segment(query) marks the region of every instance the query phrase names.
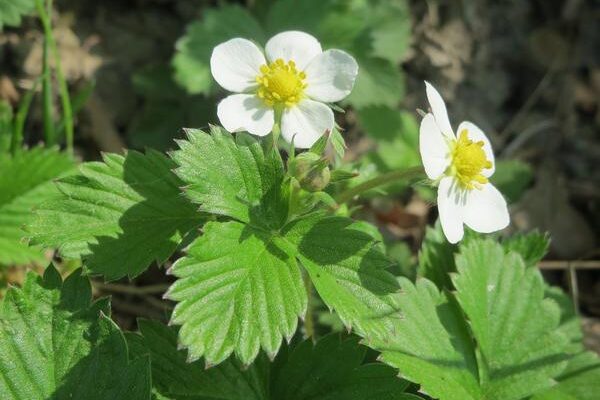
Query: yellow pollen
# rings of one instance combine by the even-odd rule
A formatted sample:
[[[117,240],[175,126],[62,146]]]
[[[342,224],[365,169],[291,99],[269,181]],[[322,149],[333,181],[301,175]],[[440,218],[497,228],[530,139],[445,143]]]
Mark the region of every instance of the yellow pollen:
[[[485,169],[492,169],[492,163],[487,158],[483,149],[484,143],[483,141],[474,142],[470,140],[466,128],[460,132],[459,138],[451,144],[451,164],[446,173],[455,177],[461,187],[465,189],[471,190],[475,188],[480,189],[482,184],[488,183],[488,179],[480,173]]]
[[[302,99],[304,90],[307,86],[305,82],[306,77],[305,73],[297,70],[295,63],[291,60],[286,63],[283,59],[278,59],[271,63],[260,66],[261,75],[257,76],[256,80],[259,84],[257,95],[269,106],[281,105],[286,107],[290,107],[296,104]]]

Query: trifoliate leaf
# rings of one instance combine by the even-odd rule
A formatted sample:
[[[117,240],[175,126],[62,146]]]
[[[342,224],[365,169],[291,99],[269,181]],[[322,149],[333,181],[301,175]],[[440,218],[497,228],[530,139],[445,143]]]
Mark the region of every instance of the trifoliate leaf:
[[[237,134],[235,138],[219,127],[213,127],[210,134],[197,130],[187,130],[189,141],[179,141],[180,150],[173,152],[172,157],[179,166],[175,172],[187,185],[185,193],[194,202],[200,204],[200,210],[209,213],[231,217],[241,221],[268,229],[281,227],[288,217],[288,202],[282,191],[284,176],[283,163],[277,150],[270,144],[244,133]]]
[[[377,246],[375,241],[363,224],[355,222],[348,218],[338,217],[328,217],[321,214],[314,214],[287,226],[284,237],[298,248],[298,259],[308,272],[313,283],[319,294],[328,307],[335,310],[347,327],[355,328],[358,332],[365,333],[367,325],[373,330],[385,325],[384,320],[398,317],[394,301],[394,295],[398,290],[396,279],[385,269],[390,266],[390,262],[385,256],[381,246]]]
[[[522,161],[514,160],[501,160],[496,163],[496,170],[494,174],[491,178],[491,182],[497,187],[506,198],[509,203],[513,203],[519,200],[531,183],[534,177],[532,167]]]
[[[22,17],[32,11],[35,5],[35,0],[0,0],[0,32],[4,25],[9,26],[20,26]]]
[[[363,364],[367,348],[359,345],[356,338],[342,338],[338,335],[330,335],[322,338],[314,345],[310,339],[296,345],[284,346],[272,364],[262,356],[246,369],[233,358],[206,370],[203,360],[187,363],[185,351],[177,350],[177,333],[175,329],[167,327],[157,322],[141,320],[139,324],[141,335],[129,334],[128,340],[133,351],[139,354],[149,354],[152,360],[152,374],[154,387],[160,396],[173,399],[270,400],[416,400],[420,397],[404,393],[409,383],[397,377],[397,370],[381,364]]]
[[[18,151],[14,156],[0,153],[0,264],[24,264],[32,262],[44,262],[44,258],[39,248],[29,247],[23,239],[27,234],[22,227],[32,222],[32,209],[58,193],[52,181],[73,168],[73,163],[69,157],[53,149],[34,148],[34,149]]]
[[[597,355],[591,352],[582,352],[570,360],[564,372],[557,378],[558,384],[547,390],[533,396],[530,400],[596,400],[600,391],[600,360]]]
[[[418,275],[428,279],[435,283],[439,289],[446,289],[453,290],[453,285],[451,279],[450,274],[456,271],[456,266],[454,260],[454,254],[457,250],[457,246],[450,244],[443,233],[439,221],[435,227],[427,227],[425,237],[419,254],[418,263]]]
[[[61,179],[58,183],[61,194],[38,208],[36,218],[29,228],[34,243],[58,247],[63,256],[73,258],[82,256],[87,266],[94,274],[102,274],[109,280],[141,274],[153,261],[163,262],[171,256],[184,236],[200,224],[200,217],[196,209],[179,191],[183,183],[171,171],[175,166],[173,162],[158,152],[150,150],[146,155],[132,151],[125,156],[110,154],[104,155],[104,162],[91,162],[81,165],[79,174]]]
[[[501,245],[490,240],[479,240],[462,247],[456,261],[458,273],[453,280],[457,291],[457,299],[468,318],[481,355],[480,382],[484,398],[489,399],[517,400],[549,387],[553,378],[565,368],[566,360],[565,350],[568,345],[568,339],[556,330],[560,320],[560,310],[554,301],[544,298],[545,286],[539,270],[526,267],[521,257],[515,253],[506,254]]]
[[[126,343],[122,334],[114,323],[105,315],[109,313],[109,303],[106,298],[91,304],[91,287],[88,279],[81,276],[81,271],[76,271],[63,282],[57,271],[50,265],[42,278],[33,273],[29,273],[22,289],[10,288],[0,307],[0,398],[18,400],[73,399],[100,400],[109,399],[132,400],[145,400],[150,398],[150,367],[148,357],[142,357],[130,363]]]
[[[390,365],[399,369],[402,377],[420,384],[422,391],[435,398],[446,400],[471,400],[480,399],[480,389],[478,385],[478,371],[473,342],[468,333],[466,324],[456,303],[444,293],[439,291],[433,283],[426,279],[418,279],[416,285],[404,278],[400,278],[401,293],[398,297],[401,314],[387,334],[379,335],[370,343],[372,347],[382,352],[381,359]]]
[[[140,334],[128,334],[127,338],[132,352],[138,355],[149,354],[152,361],[152,379],[154,388],[162,395],[169,398],[178,399],[189,396],[195,399],[199,396],[204,399],[251,400],[265,400],[267,391],[264,372],[268,367],[268,361],[262,357],[257,360],[247,368],[233,358],[225,361],[217,366],[207,369],[204,362],[200,360],[190,363],[187,359],[186,351],[178,348],[176,330],[156,321],[138,320]]]
[[[305,289],[300,271],[295,259],[281,239],[272,234],[235,221],[225,223],[211,222],[206,224],[203,234],[188,248],[188,255],[175,263],[171,271],[178,279],[169,289],[167,297],[178,302],[173,312],[171,322],[182,326],[179,335],[180,341],[189,351],[191,360],[204,356],[208,364],[218,364],[234,352],[244,364],[250,364],[256,357],[260,347],[272,357],[276,354],[284,337],[290,339],[296,330],[298,317],[304,314],[307,302]]]
[[[185,35],[176,43],[176,52],[173,62],[177,82],[191,94],[211,94],[218,86],[213,81],[210,69],[210,57],[215,46],[232,38],[239,37],[255,40],[260,44],[264,44],[265,36],[262,29],[256,20],[246,9],[236,5],[228,5],[217,8],[208,8],[204,13],[203,20],[194,22],[189,25]]]
[[[534,231],[526,234],[516,234],[503,241],[502,244],[506,251],[512,251],[517,253],[524,259],[526,266],[537,267],[537,265],[547,253],[550,243],[549,235],[545,233],[541,233],[537,231]]]

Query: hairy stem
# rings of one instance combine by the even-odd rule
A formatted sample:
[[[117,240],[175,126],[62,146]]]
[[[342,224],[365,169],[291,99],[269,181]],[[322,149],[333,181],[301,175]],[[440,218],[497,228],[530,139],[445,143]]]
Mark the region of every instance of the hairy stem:
[[[422,176],[424,172],[423,168],[420,166],[411,168],[391,171],[375,177],[341,193],[336,197],[336,201],[340,204],[345,203],[353,199],[354,197],[372,189],[392,183],[396,181],[410,179]]]

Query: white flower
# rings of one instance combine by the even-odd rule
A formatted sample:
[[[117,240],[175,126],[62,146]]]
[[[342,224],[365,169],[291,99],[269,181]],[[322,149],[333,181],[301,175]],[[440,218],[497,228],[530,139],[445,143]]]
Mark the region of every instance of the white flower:
[[[487,180],[495,171],[494,156],[490,142],[484,133],[473,123],[464,121],[460,124],[456,136],[452,129],[444,102],[441,96],[431,84],[425,82],[427,95],[432,112],[427,114],[423,119],[420,126],[420,151],[425,171],[429,178],[439,182],[437,201],[442,229],[449,242],[455,243],[461,240],[464,234],[463,224],[478,232],[488,233],[504,229],[509,223],[509,215],[506,202],[501,193]]]
[[[254,135],[265,136],[272,131],[277,116],[281,115],[281,132],[284,139],[299,148],[308,148],[317,141],[320,136],[334,128],[334,118],[332,110],[326,103],[340,101],[351,92],[358,70],[357,64],[353,57],[340,50],[328,50],[323,52],[320,44],[311,34],[295,31],[278,33],[268,41],[265,48],[265,54],[251,41],[240,38],[234,38],[215,47],[211,57],[211,72],[218,84],[228,91],[236,93],[225,98],[218,104],[218,116],[224,128],[230,132],[246,131]]]

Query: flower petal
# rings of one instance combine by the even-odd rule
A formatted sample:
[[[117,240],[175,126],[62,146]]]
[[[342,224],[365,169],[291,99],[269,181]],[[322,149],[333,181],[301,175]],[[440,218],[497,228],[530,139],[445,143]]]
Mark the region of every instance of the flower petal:
[[[464,214],[464,221],[466,225],[477,232],[486,233],[494,232],[505,228],[509,224],[510,220],[507,204],[501,193],[491,184],[487,183],[480,189],[470,190],[467,196]]]
[[[455,137],[449,120],[447,111],[444,100],[439,93],[429,82],[425,81],[426,87],[426,91],[429,103],[437,124],[441,132],[446,136],[453,138]]]
[[[307,78],[307,86],[305,93],[313,99],[324,102],[337,102],[349,95],[353,87],[358,71],[358,65],[354,58],[344,51],[334,49],[328,50],[318,55],[310,62],[305,71]]]
[[[316,38],[306,33],[298,31],[286,31],[273,36],[266,44],[265,49],[268,60],[272,62],[280,58],[286,61],[293,60],[299,70],[304,70],[314,57],[323,52],[320,44]]]
[[[428,113],[421,122],[420,128],[419,145],[421,157],[426,174],[429,178],[434,180],[439,178],[445,171],[449,165],[449,148],[447,142],[447,138],[443,135],[435,121],[433,114]]]
[[[296,148],[309,148],[327,131],[332,131],[334,124],[334,118],[332,110],[326,105],[309,99],[304,99],[295,107],[288,108],[283,112],[281,125],[282,135],[287,142],[293,143]]]
[[[438,205],[439,217],[444,234],[450,243],[456,243],[462,239],[464,234],[463,219],[463,215],[465,200],[465,193],[457,188],[452,177],[445,177],[440,182],[437,199]]]
[[[266,64],[266,60],[260,49],[252,42],[246,39],[239,38],[235,38],[220,44],[213,49],[210,62],[212,75],[219,85],[225,89],[232,92],[245,92],[253,89],[257,87],[256,77],[260,74],[260,66]]]
[[[468,121],[463,121],[459,126],[457,132],[458,137],[463,130],[467,130],[469,139],[475,142],[482,141],[484,143],[483,147],[486,157],[492,164],[492,168],[483,170],[482,173],[485,177],[490,177],[495,171],[495,159],[491,144],[488,138],[482,130],[474,124]]]
[[[225,129],[230,132],[235,132],[246,131],[253,135],[264,136],[271,132],[274,124],[274,113],[273,109],[266,106],[263,101],[254,95],[244,94],[235,94],[227,97],[219,103],[217,112],[219,120]]]

